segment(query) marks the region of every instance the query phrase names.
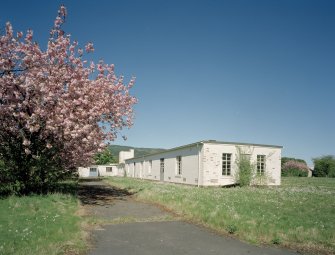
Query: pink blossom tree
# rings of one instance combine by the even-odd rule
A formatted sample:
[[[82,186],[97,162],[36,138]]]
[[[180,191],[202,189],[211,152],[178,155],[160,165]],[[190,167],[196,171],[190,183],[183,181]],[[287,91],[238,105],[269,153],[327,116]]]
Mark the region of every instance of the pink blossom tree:
[[[306,163],[305,162],[301,162],[294,160],[289,160],[283,164],[282,171],[282,175],[285,176],[296,176],[307,177],[308,175],[309,169]]]
[[[105,148],[105,141],[113,141],[121,129],[132,125],[133,115],[133,106],[137,100],[128,92],[135,82],[133,77],[127,85],[122,76],[117,77],[114,72],[114,65],[105,64],[102,60],[98,63],[88,62],[84,59],[84,54],[94,51],[93,44],[88,42],[84,50],[79,47],[77,42],[71,40],[70,35],[64,33],[62,29],[67,13],[65,7],[61,5],[56,18],[45,51],[33,40],[33,31],[29,30],[25,35],[21,32],[14,34],[11,24],[7,22],[5,31],[0,38],[0,160],[4,163],[0,174],[0,182],[12,185],[12,188],[21,193],[33,191],[44,191],[49,184],[72,172],[80,165],[86,165],[90,163],[94,154]]]

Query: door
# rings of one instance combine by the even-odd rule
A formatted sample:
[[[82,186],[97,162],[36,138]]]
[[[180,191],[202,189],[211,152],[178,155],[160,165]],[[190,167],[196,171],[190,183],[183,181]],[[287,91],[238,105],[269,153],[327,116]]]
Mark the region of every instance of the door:
[[[91,167],[89,171],[89,177],[97,177],[98,176],[98,172],[96,167]]]
[[[164,181],[164,158],[161,158],[160,161],[160,181]]]

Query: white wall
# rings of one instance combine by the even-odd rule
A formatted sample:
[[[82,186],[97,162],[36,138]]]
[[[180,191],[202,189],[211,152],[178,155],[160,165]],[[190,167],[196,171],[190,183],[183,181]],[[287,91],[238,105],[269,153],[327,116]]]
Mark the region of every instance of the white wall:
[[[160,159],[164,157],[164,181],[167,182],[181,183],[194,185],[198,185],[198,155],[201,145],[197,146],[190,146],[156,154],[139,158],[126,160],[125,168],[128,176],[133,177],[160,181]],[[177,174],[177,156],[181,156],[182,168],[182,174],[180,175]],[[151,159],[152,163],[151,173],[150,171],[150,163],[149,163]]]
[[[160,158],[164,158],[164,181],[167,182],[181,183],[193,185],[198,185],[198,175],[200,175],[200,180],[199,185],[206,186],[221,186],[235,184],[236,180],[237,166],[236,162],[239,152],[238,147],[243,154],[250,154],[250,160],[255,166],[257,162],[257,155],[265,155],[266,162],[265,167],[265,174],[260,177],[254,178],[253,184],[270,185],[280,185],[281,181],[281,148],[256,145],[238,145],[234,144],[208,143],[196,144],[144,157],[126,160],[125,169],[127,176],[132,177],[160,181]],[[227,153],[231,154],[231,176],[226,176],[222,175],[222,153]],[[182,156],[182,175],[177,174],[177,156]],[[151,173],[149,170],[150,159],[152,162]],[[198,156],[200,154],[200,161]]]
[[[118,164],[112,164],[108,165],[99,165],[98,167],[99,175],[102,176],[117,176],[118,174]],[[109,172],[106,171],[107,167],[112,168],[111,170],[113,171]]]
[[[79,167],[78,170],[79,177],[88,177],[89,175],[89,168],[87,167]]]
[[[90,168],[97,168],[97,176],[115,176],[119,175],[119,173],[118,164],[112,164],[108,165],[94,165],[87,167],[79,167],[78,169],[79,177],[90,177]],[[112,168],[112,172],[108,172],[106,171],[106,167],[110,167]]]
[[[255,178],[253,184],[281,185],[281,148],[252,145],[245,145],[225,144],[205,143],[203,148],[201,160],[202,162],[201,169],[201,185],[209,186],[220,185],[230,185],[235,183],[235,178],[237,171],[237,166],[236,161],[239,153],[237,147],[241,148],[242,153],[246,154],[250,154],[252,164],[256,164],[257,160],[257,155],[265,155],[266,162],[265,167],[265,175],[259,178]],[[231,153],[231,176],[226,176],[222,175],[222,153]]]
[[[119,164],[124,163],[125,163],[125,160],[128,159],[133,158],[134,156],[134,149],[130,149],[129,151],[120,151],[119,154]]]

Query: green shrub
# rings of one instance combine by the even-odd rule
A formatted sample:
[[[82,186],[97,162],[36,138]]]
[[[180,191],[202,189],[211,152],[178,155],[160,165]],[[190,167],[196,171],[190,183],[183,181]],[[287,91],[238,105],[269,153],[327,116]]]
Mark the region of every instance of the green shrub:
[[[235,174],[235,178],[237,182],[241,186],[248,186],[251,184],[252,178],[254,171],[255,168],[253,164],[252,164],[248,155],[244,154],[240,148],[238,148],[238,153],[237,157],[236,162],[238,168],[236,173]]]
[[[300,161],[292,160],[288,160],[282,167],[282,176],[289,177],[307,177],[309,169],[306,163]]]
[[[313,175],[317,177],[330,177],[334,178],[335,176],[335,156],[327,155],[329,156],[325,156],[313,159],[314,163],[314,168]]]
[[[279,245],[281,244],[281,239],[279,237],[275,237],[271,240],[272,244]]]
[[[300,170],[298,169],[290,168],[292,169],[290,169],[283,171],[282,172],[282,176],[287,177],[307,177],[308,175],[308,173]]]
[[[237,229],[236,225],[232,224],[231,224],[227,226],[226,229],[229,234],[235,234],[237,230]]]
[[[67,169],[62,164],[60,156],[54,157],[52,156],[51,152],[42,153],[37,157],[30,157],[26,158],[19,150],[15,151],[15,147],[11,152],[8,157],[1,157],[3,156],[0,151],[0,195],[7,195],[11,194],[16,195],[26,195],[31,193],[42,194],[48,193],[58,182],[66,179],[74,174],[76,169],[75,167]],[[54,150],[58,149],[53,148],[48,151]]]
[[[113,154],[112,153],[109,148],[106,148],[104,151],[97,153],[94,157],[95,164],[100,165],[104,165],[113,163],[117,163],[117,161]]]

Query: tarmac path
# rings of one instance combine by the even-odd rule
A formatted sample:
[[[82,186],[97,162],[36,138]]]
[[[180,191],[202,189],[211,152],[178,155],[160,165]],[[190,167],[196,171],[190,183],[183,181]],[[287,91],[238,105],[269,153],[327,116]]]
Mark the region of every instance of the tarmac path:
[[[271,247],[260,247],[245,243],[236,239],[216,234],[202,227],[184,222],[176,218],[171,214],[155,206],[135,201],[127,191],[108,186],[100,180],[94,180],[90,179],[81,183],[80,196],[84,208],[90,216],[95,217],[103,222],[102,227],[93,231],[92,236],[93,247],[88,254],[93,255],[180,255],[184,254],[201,255],[247,255],[292,255],[298,253],[288,250]]]

